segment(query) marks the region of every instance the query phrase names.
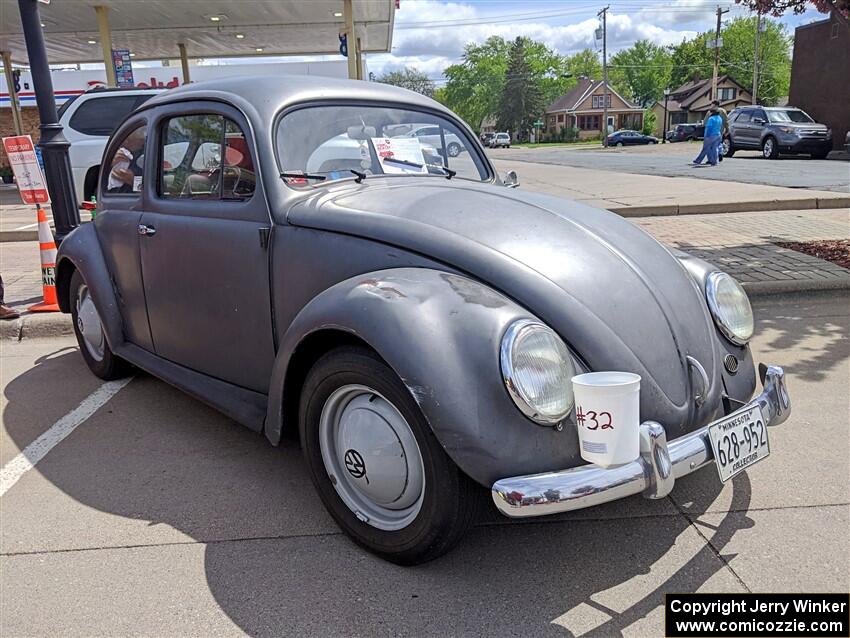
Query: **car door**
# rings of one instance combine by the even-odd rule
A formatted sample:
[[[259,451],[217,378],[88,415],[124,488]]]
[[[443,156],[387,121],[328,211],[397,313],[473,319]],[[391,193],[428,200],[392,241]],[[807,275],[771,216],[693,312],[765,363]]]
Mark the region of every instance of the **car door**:
[[[130,342],[149,351],[154,351],[145,304],[145,294],[142,277],[138,228],[145,206],[143,185],[146,162],[146,144],[149,140],[149,120],[142,115],[127,121],[110,140],[103,158],[98,200],[100,209],[93,222],[113,284],[123,321],[124,336]]]
[[[749,126],[750,136],[752,146],[759,148],[761,148],[762,138],[767,128],[768,119],[766,112],[762,109],[753,109],[751,115],[751,121]]]
[[[145,186],[149,202],[139,225],[142,269],[151,333],[156,354],[182,366],[254,391],[267,393],[274,353],[270,298],[269,247],[270,219],[267,203],[257,176],[255,152],[244,116],[224,104],[198,102],[170,105],[159,109],[155,123],[156,153],[151,168],[156,176]]]

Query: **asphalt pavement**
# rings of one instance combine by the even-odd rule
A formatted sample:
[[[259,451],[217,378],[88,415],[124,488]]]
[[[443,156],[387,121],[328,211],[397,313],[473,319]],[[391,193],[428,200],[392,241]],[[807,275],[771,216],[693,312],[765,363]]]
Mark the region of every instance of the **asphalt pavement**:
[[[690,162],[698,155],[701,143],[681,143],[602,149],[577,146],[545,146],[533,148],[487,149],[493,159],[514,159],[522,161],[637,174],[672,177],[688,177],[805,189],[827,190],[845,193],[850,192],[850,162],[837,160],[815,160],[805,156],[782,156],[776,160],[764,160],[758,151],[739,151],[731,158],[727,158],[717,166],[691,166]]]
[[[557,636],[662,635],[664,593],[692,591],[847,591],[850,587],[849,422],[850,346],[846,291],[756,299],[757,333],[753,346],[756,359],[785,366],[794,407],[788,422],[770,430],[771,457],[722,486],[712,467],[680,480],[670,498],[651,502],[638,497],[554,518],[511,523],[490,509],[462,543],[445,557],[414,569],[390,565],[359,549],[340,533],[317,499],[296,444],[272,448],[266,440],[154,378],[139,374],[123,388],[106,388],[87,371],[71,337],[2,341],[2,398],[0,532],[0,634],[5,637],[138,635],[159,636]],[[29,470],[10,486],[9,462],[57,423],[78,426]]]

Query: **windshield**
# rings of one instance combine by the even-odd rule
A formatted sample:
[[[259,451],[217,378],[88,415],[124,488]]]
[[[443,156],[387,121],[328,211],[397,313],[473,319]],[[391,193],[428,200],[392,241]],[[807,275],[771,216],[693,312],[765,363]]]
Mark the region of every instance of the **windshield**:
[[[766,112],[770,121],[780,123],[784,122],[803,123],[811,123],[814,121],[805,112],[793,109],[786,110],[771,110]]]
[[[473,142],[451,121],[439,115],[397,107],[358,105],[354,106],[316,106],[299,109],[284,116],[277,127],[276,142],[281,171],[289,185],[298,187],[353,177],[352,170],[364,175],[430,175],[451,176],[482,181],[488,179],[488,172]]]

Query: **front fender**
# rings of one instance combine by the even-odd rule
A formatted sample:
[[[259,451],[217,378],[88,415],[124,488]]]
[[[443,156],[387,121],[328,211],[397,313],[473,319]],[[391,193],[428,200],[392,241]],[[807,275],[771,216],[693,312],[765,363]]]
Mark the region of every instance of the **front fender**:
[[[109,346],[113,351],[124,342],[122,318],[109,272],[93,223],[85,223],[64,238],[58,250],[56,270],[57,293],[61,311],[70,313],[69,298],[70,279],[74,269],[79,270],[87,284],[99,314]]]
[[[374,349],[398,375],[417,402],[437,438],[454,462],[470,477],[488,487],[499,478],[574,466],[580,463],[575,430],[569,426],[561,431],[535,424],[522,415],[508,395],[502,379],[499,362],[499,347],[506,328],[515,320],[532,316],[512,301],[480,283],[456,274],[421,268],[399,268],[360,275],[337,284],[315,297],[297,316],[282,339],[271,380],[266,435],[276,445],[281,437],[284,401],[293,398],[284,396],[289,365],[300,344],[321,330],[341,331],[354,335]]]

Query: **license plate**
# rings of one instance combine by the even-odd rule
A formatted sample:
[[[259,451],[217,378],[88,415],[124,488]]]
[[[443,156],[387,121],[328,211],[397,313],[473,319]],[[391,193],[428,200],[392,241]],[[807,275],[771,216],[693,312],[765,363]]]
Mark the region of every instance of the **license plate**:
[[[720,480],[725,482],[740,472],[767,457],[770,453],[767,428],[759,406],[753,405],[714,423],[709,428],[709,435]]]

